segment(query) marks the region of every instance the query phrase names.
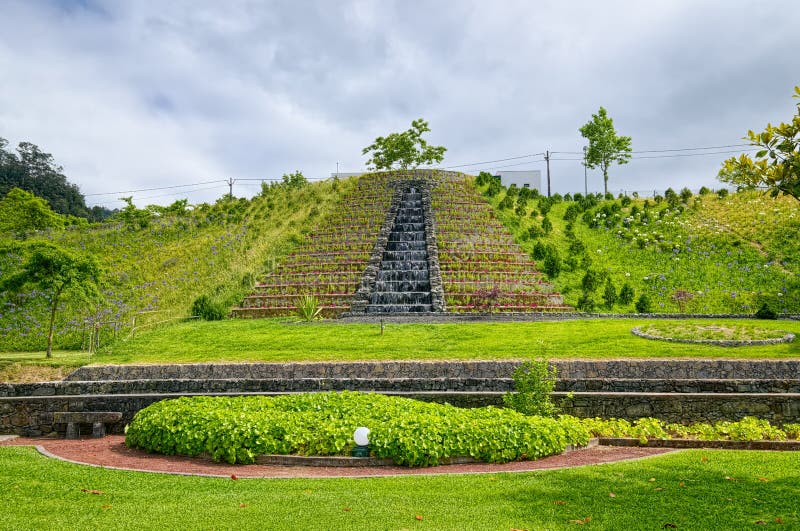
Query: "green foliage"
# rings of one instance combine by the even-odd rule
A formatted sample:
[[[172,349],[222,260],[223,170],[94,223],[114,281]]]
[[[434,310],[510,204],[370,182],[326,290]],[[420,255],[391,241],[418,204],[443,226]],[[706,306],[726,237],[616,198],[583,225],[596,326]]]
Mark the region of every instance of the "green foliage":
[[[631,159],[631,137],[617,136],[612,120],[608,115],[605,108],[600,107],[598,113],[592,115],[592,119],[579,129],[581,135],[589,141],[585,164],[589,168],[601,168],[604,178],[604,192],[608,195],[608,168],[612,163],[625,164]]]
[[[161,401],[138,412],[127,430],[126,445],[154,452],[192,456],[207,452],[213,459],[236,463],[252,463],[258,454],[347,455],[354,445],[351,435],[357,426],[370,427],[370,450],[375,457],[392,459],[396,464],[410,466],[432,466],[449,457],[468,456],[487,462],[504,462],[522,459],[535,459],[563,451],[566,444],[586,444],[589,435],[570,416],[560,420],[526,416],[515,411],[490,407],[467,409],[388,396],[344,391],[340,393],[319,393],[288,395],[276,397],[195,397]]]
[[[96,285],[100,271],[96,262],[92,257],[77,253],[50,243],[38,242],[30,242],[23,244],[13,244],[0,249],[0,255],[15,253],[23,256],[23,262],[13,273],[0,280],[0,292],[20,293],[24,289],[32,286],[39,290],[39,294],[47,303],[49,310],[49,320],[46,355],[49,359],[52,355],[55,320],[58,309],[63,297],[69,296],[81,298],[87,298],[97,294]]]
[[[768,302],[763,302],[759,308],[754,315],[758,319],[773,320],[777,319],[778,314],[771,306]]]
[[[543,260],[542,269],[550,279],[556,278],[561,272],[563,265],[557,248],[551,245],[545,246],[545,255]]]
[[[309,322],[315,320],[320,316],[322,309],[320,306],[319,301],[314,295],[305,295],[300,298],[296,309],[297,313],[304,321]]]
[[[745,154],[737,158],[733,157],[724,162],[718,176],[720,180],[741,187],[752,188],[765,187],[773,197],[783,194],[791,196],[800,202],[800,103],[798,103],[796,113],[790,123],[782,123],[777,126],[769,124],[762,133],[756,133],[750,130],[745,138],[753,146],[761,148],[755,155],[755,161]],[[793,98],[800,98],[800,86],[795,86]]]
[[[138,209],[133,203],[132,196],[119,198],[127,204],[118,214],[118,216],[125,226],[128,231],[136,231],[148,228],[153,218],[153,212],[149,209]]]
[[[759,441],[767,440],[780,441],[790,438],[797,439],[800,435],[799,424],[785,424],[783,429],[770,425],[769,421],[752,417],[745,417],[739,421],[719,421],[715,423],[696,423],[689,425],[667,423],[655,418],[640,418],[633,422],[622,419],[607,419],[595,418],[582,420],[583,426],[595,437],[620,438],[637,438],[644,444],[653,439],[665,440],[674,438],[708,440]]]
[[[650,313],[652,310],[652,304],[650,298],[644,293],[642,293],[637,300],[635,306],[637,313]]]
[[[301,188],[307,185],[308,181],[306,177],[297,169],[294,173],[286,174],[282,175],[282,184],[290,189],[294,189]]]
[[[544,234],[548,234],[552,232],[553,228],[553,224],[552,223],[548,217],[544,217],[541,224],[542,230]]]
[[[550,365],[546,359],[527,360],[516,368],[512,376],[515,390],[504,395],[503,400],[506,406],[525,415],[553,416],[557,410],[550,397],[555,388],[557,377],[557,370],[555,366]]]
[[[228,313],[228,309],[220,302],[204,294],[195,299],[192,304],[190,312],[191,316],[195,316],[207,321],[215,321],[225,319]]]
[[[369,167],[376,170],[388,170],[396,166],[402,169],[415,168],[422,164],[429,164],[440,163],[443,159],[446,148],[442,146],[429,146],[422,136],[425,132],[431,131],[427,122],[422,118],[412,121],[411,128],[401,133],[392,133],[385,137],[377,137],[371,145],[363,149],[362,155],[372,154],[367,163]]]
[[[15,153],[4,150],[8,143],[4,138],[0,138],[0,197],[5,196],[12,188],[19,188],[46,200],[54,211],[60,214],[86,218],[89,214],[83,196],[76,185],[69,183],[63,173],[63,168],[56,164],[51,154],[41,151],[39,147],[29,142],[20,142]]]
[[[620,290],[619,297],[619,303],[626,306],[630,304],[633,300],[635,296],[635,292],[628,282],[625,283]]]
[[[607,277],[603,293],[603,300],[606,308],[611,309],[618,300],[616,289],[611,278]]]
[[[30,232],[52,228],[63,227],[65,219],[52,211],[47,201],[19,188],[12,188],[0,201],[0,233],[6,232],[21,238]]]

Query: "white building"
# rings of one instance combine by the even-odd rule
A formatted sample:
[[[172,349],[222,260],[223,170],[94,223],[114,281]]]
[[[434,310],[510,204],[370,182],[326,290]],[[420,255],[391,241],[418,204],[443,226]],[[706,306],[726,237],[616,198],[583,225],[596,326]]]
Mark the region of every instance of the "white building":
[[[501,184],[507,187],[514,183],[519,189],[524,187],[538,190],[542,193],[541,182],[541,170],[515,171],[503,171],[495,172],[495,175],[500,177]]]

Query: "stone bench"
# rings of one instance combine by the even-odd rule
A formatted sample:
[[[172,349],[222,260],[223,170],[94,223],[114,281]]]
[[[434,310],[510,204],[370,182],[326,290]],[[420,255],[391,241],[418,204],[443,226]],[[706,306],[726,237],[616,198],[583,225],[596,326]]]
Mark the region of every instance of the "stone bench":
[[[92,438],[102,438],[106,435],[105,424],[121,421],[122,416],[122,412],[53,412],[53,422],[57,424],[67,424],[66,435],[66,439],[79,439],[79,424],[92,424]]]

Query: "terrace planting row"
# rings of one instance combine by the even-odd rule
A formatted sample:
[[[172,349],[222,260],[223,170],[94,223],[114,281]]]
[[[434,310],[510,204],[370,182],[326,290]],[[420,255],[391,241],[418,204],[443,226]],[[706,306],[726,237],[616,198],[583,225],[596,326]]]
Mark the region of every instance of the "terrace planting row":
[[[443,181],[434,191],[434,212],[436,220],[440,265],[447,311],[452,312],[561,312],[571,310],[563,304],[563,299],[536,269],[536,264],[520,248],[495,216],[493,211],[468,181]]]

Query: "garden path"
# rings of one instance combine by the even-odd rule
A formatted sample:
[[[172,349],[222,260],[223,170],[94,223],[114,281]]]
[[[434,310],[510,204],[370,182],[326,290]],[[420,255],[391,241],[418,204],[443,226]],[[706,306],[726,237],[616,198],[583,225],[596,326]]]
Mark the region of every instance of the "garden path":
[[[72,440],[40,438],[13,438],[0,442],[0,446],[34,446],[44,455],[69,462],[116,469],[189,475],[241,478],[313,478],[336,477],[365,477],[414,475],[520,472],[608,463],[660,455],[675,450],[659,448],[595,446],[533,461],[523,461],[500,464],[465,464],[420,468],[411,468],[399,466],[360,467],[321,467],[265,465],[231,465],[214,462],[207,458],[157,455],[126,447],[123,435],[111,435],[104,438]]]

